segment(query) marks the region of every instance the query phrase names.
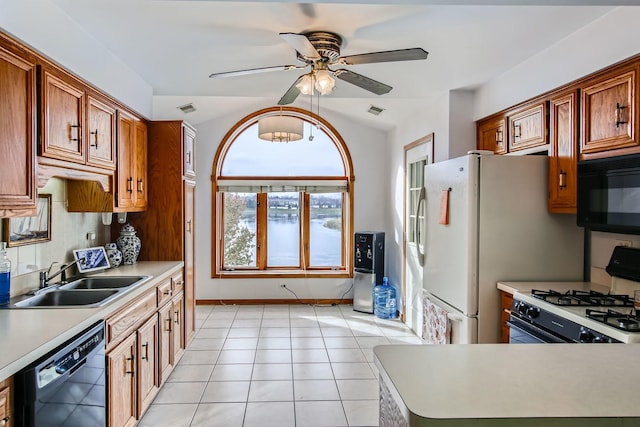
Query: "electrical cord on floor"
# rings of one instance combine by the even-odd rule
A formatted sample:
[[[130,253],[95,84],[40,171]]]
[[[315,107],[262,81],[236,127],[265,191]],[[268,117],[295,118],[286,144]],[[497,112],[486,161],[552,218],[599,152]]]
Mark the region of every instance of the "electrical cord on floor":
[[[340,305],[343,300],[345,296],[353,287],[353,281],[351,281],[351,286],[344,292],[340,298],[337,303],[333,303],[330,305],[335,306]]]
[[[282,285],[283,288],[294,295],[296,299],[300,304],[305,305],[309,305],[313,306],[313,304],[309,304],[305,303],[301,300],[300,299],[295,292],[290,289],[285,285]]]

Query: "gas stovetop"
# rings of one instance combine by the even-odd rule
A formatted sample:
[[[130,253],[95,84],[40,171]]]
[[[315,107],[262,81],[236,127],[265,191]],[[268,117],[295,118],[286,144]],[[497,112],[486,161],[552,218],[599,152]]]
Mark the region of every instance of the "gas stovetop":
[[[640,332],[640,319],[634,314],[629,309],[627,313],[609,309],[604,310],[588,309],[586,311],[586,317],[613,327],[620,330],[628,332]]]
[[[625,294],[606,294],[591,290],[592,291],[571,290],[563,293],[552,290],[545,291],[532,289],[531,294],[535,297],[554,305],[563,306],[584,306],[593,307],[597,306],[610,307],[633,307],[633,299]]]

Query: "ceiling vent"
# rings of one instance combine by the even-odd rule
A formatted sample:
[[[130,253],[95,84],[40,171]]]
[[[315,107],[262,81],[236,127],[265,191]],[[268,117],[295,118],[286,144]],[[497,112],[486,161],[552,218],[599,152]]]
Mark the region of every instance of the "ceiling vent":
[[[176,107],[178,108],[183,112],[186,114],[194,112],[196,110],[192,103],[190,103],[180,106]]]
[[[367,111],[369,113],[377,116],[381,114],[385,109],[383,108],[372,105],[371,105]]]

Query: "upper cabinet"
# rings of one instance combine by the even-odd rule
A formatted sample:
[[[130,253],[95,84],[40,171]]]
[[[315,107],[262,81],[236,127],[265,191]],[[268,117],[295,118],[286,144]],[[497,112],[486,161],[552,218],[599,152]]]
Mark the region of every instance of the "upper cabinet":
[[[183,137],[183,175],[188,178],[195,178],[196,173],[195,164],[196,135],[196,131],[184,122],[182,127]]]
[[[587,81],[582,88],[581,105],[581,159],[626,154],[639,151],[638,132],[638,109],[636,105],[636,96],[638,81],[638,63],[620,68],[601,74]]]
[[[496,154],[507,154],[507,148],[506,121],[504,115],[497,115],[477,122],[478,144],[478,149],[492,151]]]
[[[116,108],[104,100],[98,94],[89,94],[87,97],[87,153],[88,151],[87,164],[114,170],[116,166]]]
[[[120,210],[133,211],[142,211],[147,207],[146,187],[147,172],[146,167],[147,128],[145,124],[138,118],[123,112],[118,112],[118,160],[116,194],[117,206]]]
[[[576,88],[558,94],[550,99],[550,139],[549,162],[549,182],[548,211],[555,213],[576,213],[577,205],[577,168],[578,146],[577,136],[578,124],[578,94]]]
[[[540,146],[547,144],[547,120],[546,101],[542,101],[530,106],[512,112],[508,114],[509,128],[508,147],[508,151],[512,152]]]
[[[35,58],[23,51],[14,43],[0,34],[0,104],[0,150],[4,159],[4,166],[0,168],[0,217],[27,216],[35,214],[36,204],[35,160],[36,136],[36,69]]]

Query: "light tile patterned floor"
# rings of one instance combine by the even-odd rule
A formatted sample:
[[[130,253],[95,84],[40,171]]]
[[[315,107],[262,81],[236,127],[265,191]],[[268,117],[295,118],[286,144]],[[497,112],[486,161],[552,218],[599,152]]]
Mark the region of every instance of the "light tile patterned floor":
[[[155,426],[249,427],[378,426],[378,391],[377,370],[373,362],[373,346],[385,344],[419,344],[420,340],[400,321],[378,319],[372,315],[355,312],[350,305],[319,307],[304,305],[272,305],[230,306],[196,306],[197,328],[196,336],[140,423],[140,427]]]

